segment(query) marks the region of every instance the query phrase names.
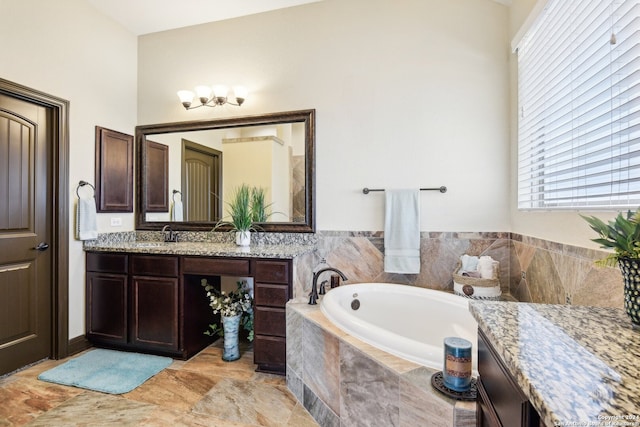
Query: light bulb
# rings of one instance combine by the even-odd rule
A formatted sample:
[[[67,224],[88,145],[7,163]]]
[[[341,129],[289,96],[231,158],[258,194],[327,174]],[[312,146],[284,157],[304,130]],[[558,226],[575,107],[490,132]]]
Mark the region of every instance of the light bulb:
[[[222,85],[215,85],[213,89],[214,95],[215,97],[220,98],[226,98],[228,93],[228,89],[226,86]]]
[[[188,108],[191,104],[194,96],[193,92],[186,90],[181,90],[177,92],[177,94],[181,102],[185,108]]]

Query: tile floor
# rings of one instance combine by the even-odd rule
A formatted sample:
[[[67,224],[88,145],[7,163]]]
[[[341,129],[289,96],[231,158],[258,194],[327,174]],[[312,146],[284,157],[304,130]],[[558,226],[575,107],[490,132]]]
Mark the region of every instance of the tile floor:
[[[144,426],[214,426],[218,427],[271,426],[304,427],[318,425],[304,408],[287,389],[284,377],[255,372],[251,348],[247,347],[239,360],[232,362],[221,361],[221,339],[187,361],[175,360],[172,365],[131,392],[120,395],[113,395],[39,381],[37,377],[40,373],[64,362],[48,360],[12,375],[0,379],[0,426]]]

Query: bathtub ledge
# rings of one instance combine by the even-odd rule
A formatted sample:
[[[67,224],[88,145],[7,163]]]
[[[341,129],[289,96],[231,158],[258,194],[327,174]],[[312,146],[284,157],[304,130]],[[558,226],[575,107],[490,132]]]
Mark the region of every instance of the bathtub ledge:
[[[318,305],[311,306],[305,303],[290,301],[287,305],[287,385],[295,396],[321,425],[338,425],[358,419],[361,423],[365,419],[375,420],[374,424],[383,420],[386,425],[428,425],[437,419],[443,425],[462,427],[476,426],[476,403],[457,401],[439,393],[431,385],[431,377],[437,371],[400,358],[380,350],[349,335],[334,325],[321,312]],[[394,390],[389,396],[384,397],[385,390]],[[376,389],[380,384],[385,384],[382,388]]]

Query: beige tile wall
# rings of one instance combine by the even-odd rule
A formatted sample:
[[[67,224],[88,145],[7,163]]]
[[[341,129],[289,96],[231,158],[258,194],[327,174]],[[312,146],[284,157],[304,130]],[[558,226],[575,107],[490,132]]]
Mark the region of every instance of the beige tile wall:
[[[324,231],[317,233],[317,250],[296,259],[294,287],[294,298],[301,300],[306,299],[311,287],[312,270],[319,268],[324,257],[327,264],[344,272],[349,279],[348,283],[376,282],[397,283],[436,289],[453,290],[452,276],[461,255],[489,255],[500,262],[500,277],[503,294],[510,295],[523,302],[571,304],[623,308],[622,276],[617,268],[599,268],[594,265],[594,260],[605,257],[606,252],[566,245],[511,233],[481,232],[440,232],[422,233],[421,244],[421,273],[416,275],[388,274],[383,271],[384,250],[383,232],[358,232]],[[319,279],[324,280],[330,278],[328,274]]]

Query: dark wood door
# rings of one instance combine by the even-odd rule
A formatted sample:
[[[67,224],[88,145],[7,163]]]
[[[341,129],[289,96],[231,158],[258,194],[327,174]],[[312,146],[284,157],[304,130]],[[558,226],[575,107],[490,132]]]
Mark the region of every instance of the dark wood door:
[[[130,324],[130,343],[143,348],[174,350],[178,350],[178,309],[179,283],[177,278],[159,277],[133,276],[131,280],[131,306],[132,314]]]
[[[87,299],[87,336],[91,341],[107,343],[127,343],[127,319],[128,315],[127,308],[127,284],[128,278],[126,274],[111,274],[88,272],[87,277],[86,295]]]
[[[195,221],[214,222],[220,220],[221,210],[221,152],[205,146],[183,139],[182,183],[184,215],[185,221]]]
[[[52,137],[51,112],[47,108],[0,94],[0,375],[52,355],[52,251],[47,246],[52,243],[52,171]]]

